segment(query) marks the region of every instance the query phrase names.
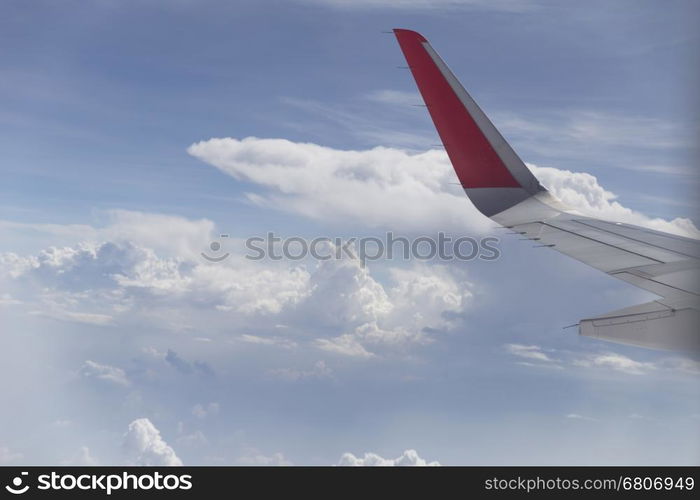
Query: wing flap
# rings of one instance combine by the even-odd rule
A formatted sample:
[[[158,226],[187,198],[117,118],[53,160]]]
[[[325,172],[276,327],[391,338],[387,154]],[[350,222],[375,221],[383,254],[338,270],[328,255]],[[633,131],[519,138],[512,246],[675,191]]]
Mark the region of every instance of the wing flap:
[[[700,338],[697,334],[697,327],[700,316],[698,310],[689,308],[679,309],[672,309],[655,301],[619,310],[595,318],[585,319],[580,322],[580,334],[597,339],[655,349],[696,351],[700,350]]]

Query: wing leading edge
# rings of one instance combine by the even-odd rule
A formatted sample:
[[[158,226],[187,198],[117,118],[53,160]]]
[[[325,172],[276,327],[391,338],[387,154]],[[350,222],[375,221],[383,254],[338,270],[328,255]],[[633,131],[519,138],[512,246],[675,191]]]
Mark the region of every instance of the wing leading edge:
[[[700,241],[626,224],[605,221],[584,216],[566,206],[543,187],[509,145],[423,36],[411,30],[395,29],[395,34],[428,110],[462,186],[472,203],[486,216],[536,242],[565,254],[617,278],[658,295],[659,299],[648,303],[581,320],[579,326],[579,334],[604,340],[658,349],[700,351]]]

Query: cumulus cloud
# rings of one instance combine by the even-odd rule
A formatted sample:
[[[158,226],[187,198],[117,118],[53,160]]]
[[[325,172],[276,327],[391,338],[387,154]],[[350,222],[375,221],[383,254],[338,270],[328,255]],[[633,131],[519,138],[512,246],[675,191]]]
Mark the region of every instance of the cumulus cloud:
[[[104,364],[101,364],[90,360],[86,360],[80,372],[83,377],[105,381],[116,385],[125,386],[129,385],[129,381],[123,369]]]
[[[283,139],[264,139],[250,137],[240,140],[234,138],[212,139],[191,145],[187,152],[236,179],[256,184],[262,188],[260,192],[248,193],[250,202],[267,207],[274,207],[316,219],[354,222],[366,226],[408,231],[460,230],[485,231],[489,226],[486,218],[469,206],[462,190],[453,185],[456,178],[445,152],[434,150],[418,153],[383,147],[357,151],[338,150],[309,143],[297,143]],[[680,234],[700,236],[690,219],[678,218],[671,221],[649,217],[625,207],[615,200],[615,194],[603,188],[593,175],[530,165],[534,173],[556,196],[576,210],[604,219],[631,223]]]
[[[344,453],[341,457],[338,465],[343,466],[440,466],[439,462],[435,461],[430,462],[420,457],[415,450],[410,449],[404,451],[399,457],[392,459],[388,459],[371,452],[365,453],[362,457],[358,457],[351,453]]]
[[[443,229],[457,229],[486,230],[488,221],[475,211],[470,209],[463,192],[450,183],[455,182],[455,175],[444,152],[435,150],[414,154],[397,149],[381,147],[359,151],[338,150],[309,143],[297,143],[283,139],[262,139],[249,137],[241,140],[232,138],[212,139],[194,144],[188,148],[188,152],[199,159],[213,165],[232,177],[262,186],[267,191],[248,195],[251,202],[268,207],[275,207],[316,219],[351,221],[364,226],[413,231]]]
[[[131,422],[129,425],[123,441],[123,448],[127,456],[128,461],[134,465],[157,466],[175,466],[182,465],[182,461],[177,456],[175,452],[163,439],[159,431],[148,418],[140,418]]]
[[[70,247],[49,247],[35,256],[21,257],[15,254],[1,254],[0,269],[6,280],[11,281],[16,295],[33,299],[26,301],[18,299],[12,303],[40,306],[36,314],[86,323],[99,324],[118,322],[120,318],[135,317],[142,311],[144,321],[165,321],[175,328],[181,328],[185,326],[178,316],[178,310],[159,315],[155,311],[183,306],[251,314],[279,313],[286,304],[300,300],[307,286],[308,274],[303,268],[258,265],[239,259],[231,259],[231,265],[210,266],[201,259],[189,259],[185,256],[167,257],[159,255],[152,249],[130,242],[115,242],[93,243],[82,242]]]
[[[546,188],[567,205],[587,215],[617,222],[624,222],[681,235],[700,238],[700,232],[689,218],[676,218],[670,221],[659,218],[651,218],[623,206],[616,200],[617,196],[600,185],[596,177],[588,173],[572,172],[549,167],[540,167],[533,165],[528,165],[533,172]]]
[[[330,338],[318,338],[315,342],[317,347],[326,351],[358,358],[368,359],[387,350],[402,349],[409,345],[429,343],[432,339],[426,331],[452,328],[452,322],[447,313],[463,312],[470,302],[472,285],[461,271],[448,272],[446,267],[438,265],[419,265],[409,268],[392,268],[389,273],[395,285],[387,290],[376,282],[356,260],[333,265],[342,272],[334,278],[327,277],[327,282],[340,277],[336,291],[345,299],[341,309],[325,307],[321,310],[333,312],[332,318],[344,317],[348,328],[340,335]],[[322,293],[321,301],[328,301],[328,293]]]
[[[296,263],[269,261],[253,262],[234,252],[227,261],[214,265],[200,258],[191,258],[191,249],[179,255],[164,256],[138,241],[78,242],[71,246],[46,248],[35,255],[2,254],[0,269],[15,300],[7,307],[23,307],[42,315],[69,321],[114,326],[151,324],[176,331],[193,331],[201,339],[201,324],[208,324],[207,340],[212,342],[217,333],[239,327],[249,331],[234,338],[243,343],[285,347],[312,346],[326,351],[362,359],[430,342],[432,331],[450,329],[456,320],[450,320],[464,311],[471,302],[473,285],[462,270],[424,263],[385,269],[385,283],[381,283],[356,259],[347,257],[303,265]],[[161,357],[178,372],[185,374],[213,374],[213,368],[200,361],[186,359],[170,348]],[[89,365],[85,372],[94,375],[98,365]],[[103,233],[118,232],[101,227]],[[137,220],[150,219],[141,213]]]

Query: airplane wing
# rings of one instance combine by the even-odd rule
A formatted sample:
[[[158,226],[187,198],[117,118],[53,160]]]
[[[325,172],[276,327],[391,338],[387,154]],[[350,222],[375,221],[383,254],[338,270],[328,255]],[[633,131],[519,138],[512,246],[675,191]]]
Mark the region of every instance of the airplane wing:
[[[543,187],[498,131],[424,37],[417,32],[396,28],[394,32],[463,189],[478,210],[498,223],[519,233],[543,246],[549,247],[613,276],[658,295],[660,299],[579,321],[579,331],[582,335],[610,341],[657,349],[700,351],[700,241],[626,224],[587,217],[566,206]]]

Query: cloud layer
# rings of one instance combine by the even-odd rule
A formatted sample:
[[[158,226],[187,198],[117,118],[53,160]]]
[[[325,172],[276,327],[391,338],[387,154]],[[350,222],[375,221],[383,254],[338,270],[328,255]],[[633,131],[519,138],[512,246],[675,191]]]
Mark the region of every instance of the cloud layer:
[[[247,195],[250,201],[261,206],[284,210],[312,218],[395,230],[431,232],[438,230],[449,230],[483,232],[492,224],[470,205],[461,189],[445,152],[434,150],[418,153],[411,153],[400,149],[381,147],[358,151],[344,151],[307,143],[297,143],[282,139],[262,139],[249,137],[241,140],[233,138],[212,139],[194,144],[187,149],[190,154],[218,168],[235,179],[257,185],[259,189]],[[640,225],[684,235],[700,236],[698,230],[689,219],[678,218],[671,221],[649,217],[625,207],[615,200],[616,195],[604,189],[593,175],[530,165],[534,173],[553,194],[575,209],[595,217]]]
[[[347,452],[342,455],[338,465],[345,466],[438,466],[441,464],[436,461],[428,461],[420,457],[416,451],[412,449],[407,449],[399,457],[392,459],[388,459],[371,452],[365,453],[362,457],[358,457],[351,453]]]
[[[299,346],[362,359],[403,351],[412,346],[431,342],[429,331],[448,329],[453,325],[448,313],[461,314],[471,301],[473,287],[463,269],[452,269],[442,265],[416,264],[385,269],[386,278],[383,284],[355,259],[328,260],[307,265],[294,262],[250,261],[235,253],[223,263],[212,264],[195,255],[194,240],[180,248],[157,251],[144,245],[151,244],[164,224],[168,233],[180,223],[195,234],[206,234],[211,223],[155,218],[146,237],[133,232],[133,240],[76,243],[71,246],[45,248],[36,255],[0,254],[0,275],[7,291],[6,306],[63,321],[99,326],[149,325],[181,332],[196,332],[199,324],[208,324],[213,335],[236,328],[241,343],[294,348]],[[90,360],[82,369],[83,376],[128,386],[124,371]],[[176,351],[168,350],[162,358],[180,373],[208,373],[212,370],[202,363],[185,361]],[[115,228],[91,229],[91,234],[114,235]],[[144,221],[150,217],[136,213],[121,215]]]
[[[650,361],[639,361],[625,355],[609,351],[589,353],[575,353],[544,348],[536,345],[507,344],[503,346],[505,351],[517,359],[519,364],[535,367],[562,368],[582,368],[623,373],[629,375],[648,375],[661,372],[683,374],[700,375],[700,362],[688,358],[678,357],[663,357]]]

